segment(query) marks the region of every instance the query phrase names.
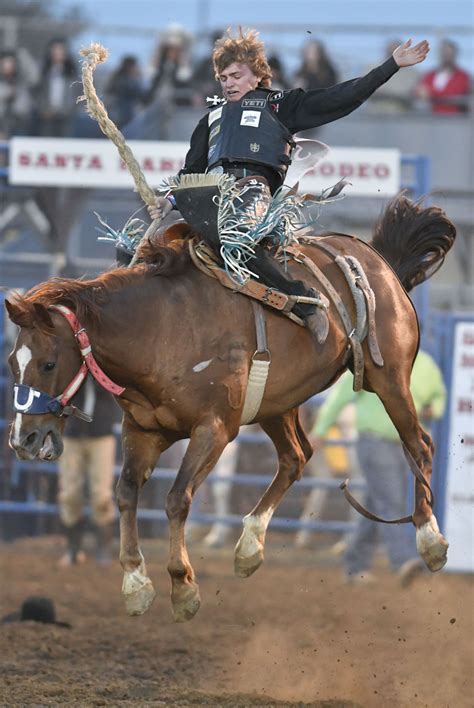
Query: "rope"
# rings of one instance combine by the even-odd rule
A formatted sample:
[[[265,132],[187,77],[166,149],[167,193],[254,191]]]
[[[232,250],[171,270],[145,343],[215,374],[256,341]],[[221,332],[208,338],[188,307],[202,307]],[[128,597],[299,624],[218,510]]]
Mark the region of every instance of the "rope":
[[[123,135],[108,115],[104,105],[97,95],[93,81],[93,73],[98,64],[105,62],[108,57],[108,49],[97,43],[93,43],[88,47],[81,49],[80,54],[85,58],[82,62],[82,80],[85,95],[78,98],[78,102],[87,101],[87,113],[97,121],[102,131],[116,146],[122,159],[127,166],[134,180],[136,189],[145,203],[149,206],[155,205],[155,194],[148,184],[140,167],[130,148],[126,143]]]

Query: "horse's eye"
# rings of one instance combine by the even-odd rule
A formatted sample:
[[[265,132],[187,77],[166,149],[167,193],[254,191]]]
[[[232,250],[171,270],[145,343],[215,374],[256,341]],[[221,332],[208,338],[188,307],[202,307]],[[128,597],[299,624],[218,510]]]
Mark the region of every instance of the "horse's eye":
[[[44,366],[44,370],[49,372],[55,368],[55,362],[47,362]]]

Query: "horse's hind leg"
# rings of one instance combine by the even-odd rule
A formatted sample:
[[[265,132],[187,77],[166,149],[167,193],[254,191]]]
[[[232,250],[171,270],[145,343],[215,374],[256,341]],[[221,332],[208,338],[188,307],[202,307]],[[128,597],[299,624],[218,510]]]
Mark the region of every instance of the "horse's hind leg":
[[[376,370],[373,366],[368,374],[368,380],[373,390],[378,395],[397,430],[403,443],[429,486],[431,482],[433,446],[431,438],[420,425],[409,386],[410,381],[411,367],[391,366],[387,374],[388,363],[384,368]],[[446,564],[448,543],[441,534],[430,504],[428,488],[415,478],[415,505],[413,517],[416,528],[416,540],[418,552],[430,570],[435,571],[440,569]]]
[[[161,435],[137,429],[125,416],[122,428],[122,440],[124,460],[121,475],[116,488],[117,500],[120,513],[120,561],[124,571],[122,590],[125,600],[126,610],[129,615],[140,615],[147,611],[153,602],[156,593],[147,574],[144,559],[139,547],[137,523],[137,508],[139,491],[152,473],[161,452],[170,445]]]
[[[284,414],[261,422],[260,425],[269,436],[277,449],[279,465],[276,475],[256,506],[243,520],[244,529],[235,549],[235,573],[241,577],[247,577],[257,570],[264,558],[264,547],[266,530],[274,511],[293,482],[301,477],[305,465],[312,455],[312,450],[299,421],[297,407]]]
[[[175,621],[181,622],[191,619],[199,609],[200,603],[199,590],[187,552],[185,541],[185,524],[190,508],[193,495],[216,463],[229,440],[229,434],[221,418],[214,417],[199,423],[193,430],[188,447],[175,481],[167,497],[166,510],[170,527],[170,551],[168,567],[172,583],[171,596]]]

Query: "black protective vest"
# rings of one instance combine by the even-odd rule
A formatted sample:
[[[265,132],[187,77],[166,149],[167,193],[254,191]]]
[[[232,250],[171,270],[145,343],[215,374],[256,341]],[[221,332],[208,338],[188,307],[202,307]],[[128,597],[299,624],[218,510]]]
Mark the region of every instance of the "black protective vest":
[[[283,178],[291,161],[290,155],[294,143],[292,135],[288,130],[277,118],[269,106],[268,97],[271,92],[264,89],[258,89],[248,93],[237,102],[229,102],[211,111],[208,116],[209,132],[208,169],[225,162],[239,162],[265,165],[277,171]]]

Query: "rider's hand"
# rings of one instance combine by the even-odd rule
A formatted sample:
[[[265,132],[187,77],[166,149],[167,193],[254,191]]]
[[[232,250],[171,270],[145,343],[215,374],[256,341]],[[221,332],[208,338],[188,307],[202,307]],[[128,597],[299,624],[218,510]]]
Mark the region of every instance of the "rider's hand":
[[[147,207],[149,213],[152,219],[161,221],[169,214],[173,207],[170,201],[166,197],[158,196],[155,201],[155,205]]]
[[[430,49],[428,41],[424,40],[413,47],[411,45],[412,41],[410,38],[409,40],[395,49],[392,56],[399,67],[404,67],[413,65],[424,61]]]

